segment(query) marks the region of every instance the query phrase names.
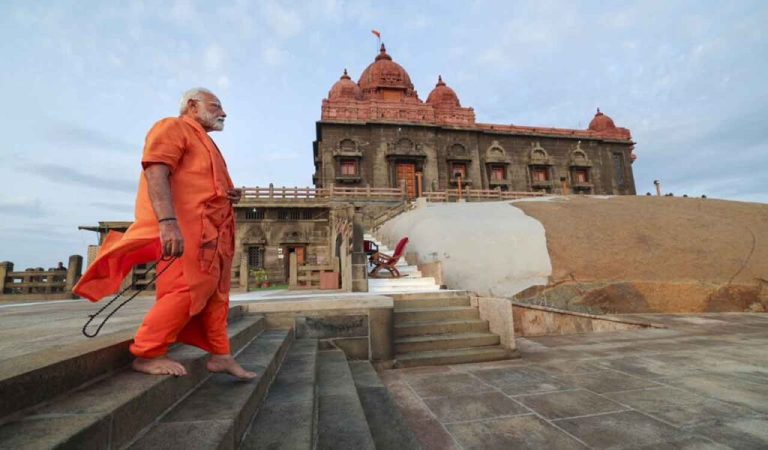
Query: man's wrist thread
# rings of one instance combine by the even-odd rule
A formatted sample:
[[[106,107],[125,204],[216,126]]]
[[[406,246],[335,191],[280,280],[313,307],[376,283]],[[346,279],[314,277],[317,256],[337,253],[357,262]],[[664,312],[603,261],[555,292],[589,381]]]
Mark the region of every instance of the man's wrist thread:
[[[175,217],[167,217],[165,218],[159,219],[158,222],[172,221],[176,221],[178,219]]]

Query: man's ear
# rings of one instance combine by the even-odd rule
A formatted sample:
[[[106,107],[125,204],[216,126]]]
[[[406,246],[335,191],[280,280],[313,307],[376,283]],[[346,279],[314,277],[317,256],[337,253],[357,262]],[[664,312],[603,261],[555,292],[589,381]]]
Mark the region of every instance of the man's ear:
[[[194,99],[188,99],[187,104],[187,110],[191,110],[194,112],[198,111],[197,110],[197,101]]]

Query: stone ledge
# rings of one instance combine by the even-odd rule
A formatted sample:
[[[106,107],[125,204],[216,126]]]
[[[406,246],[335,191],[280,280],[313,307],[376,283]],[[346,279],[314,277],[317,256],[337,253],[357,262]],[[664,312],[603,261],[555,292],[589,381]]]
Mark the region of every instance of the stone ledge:
[[[303,299],[271,299],[268,301],[258,301],[240,304],[246,309],[248,313],[257,313],[300,312],[323,311],[333,310],[338,311],[375,309],[386,308],[390,309],[394,307],[394,303],[392,298],[387,296],[372,296],[368,295],[359,297],[351,296],[344,296],[325,298]]]

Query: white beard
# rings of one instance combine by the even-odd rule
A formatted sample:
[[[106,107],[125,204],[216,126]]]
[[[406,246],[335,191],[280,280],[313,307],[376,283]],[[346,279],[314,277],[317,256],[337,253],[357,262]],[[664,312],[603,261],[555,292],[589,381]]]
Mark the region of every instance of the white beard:
[[[225,117],[217,116],[201,109],[198,112],[197,118],[205,128],[207,128],[213,131],[222,131],[224,127],[224,123]]]

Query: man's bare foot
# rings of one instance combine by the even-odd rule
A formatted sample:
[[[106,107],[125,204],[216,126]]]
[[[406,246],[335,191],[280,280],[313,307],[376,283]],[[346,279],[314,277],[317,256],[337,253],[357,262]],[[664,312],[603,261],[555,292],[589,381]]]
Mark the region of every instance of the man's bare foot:
[[[164,356],[152,359],[136,358],[132,363],[132,368],[136,371],[154,375],[166,375],[183,376],[188,374],[185,367],[181,364]]]
[[[207,369],[211,372],[218,373],[227,373],[242,380],[249,380],[258,377],[257,373],[245,370],[231,355],[212,355],[206,365]]]

